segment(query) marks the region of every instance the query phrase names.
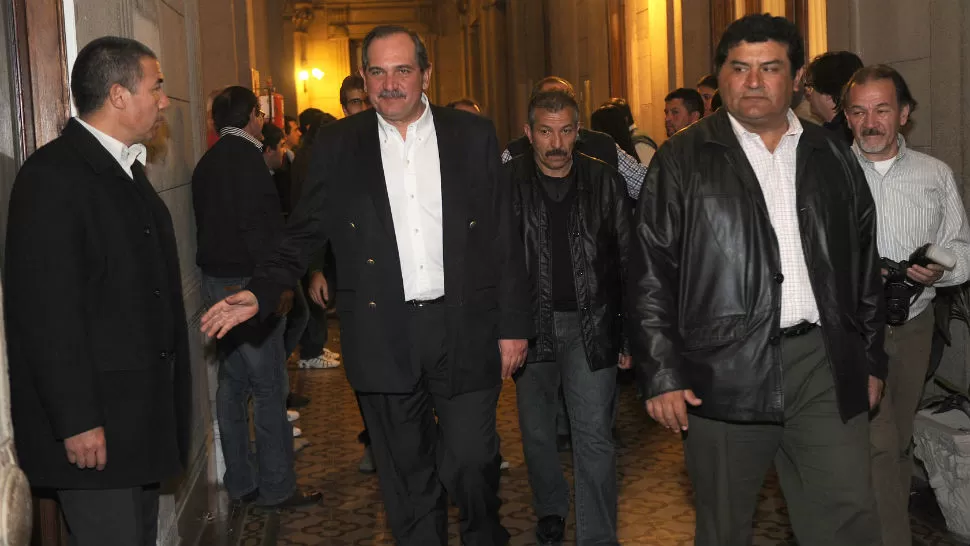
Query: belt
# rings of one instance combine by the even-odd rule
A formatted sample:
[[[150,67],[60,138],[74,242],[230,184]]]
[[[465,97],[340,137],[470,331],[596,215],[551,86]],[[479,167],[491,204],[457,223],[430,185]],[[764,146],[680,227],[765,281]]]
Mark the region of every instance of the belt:
[[[445,296],[440,297],[435,299],[429,300],[407,300],[405,303],[410,306],[417,307],[422,307],[439,304],[445,302]]]
[[[819,325],[805,321],[802,321],[794,325],[785,328],[781,328],[779,332],[779,336],[790,338],[802,336],[810,332]]]

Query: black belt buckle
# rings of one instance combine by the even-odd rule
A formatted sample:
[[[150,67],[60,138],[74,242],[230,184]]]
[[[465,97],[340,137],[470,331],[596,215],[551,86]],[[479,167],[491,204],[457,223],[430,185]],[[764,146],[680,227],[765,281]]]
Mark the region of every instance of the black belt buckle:
[[[407,300],[405,303],[410,306],[415,307],[424,307],[441,303],[445,300],[444,296],[431,300]]]
[[[785,328],[781,328],[779,333],[783,337],[789,338],[798,337],[806,334],[813,330],[818,325],[806,321],[802,321],[794,325]]]

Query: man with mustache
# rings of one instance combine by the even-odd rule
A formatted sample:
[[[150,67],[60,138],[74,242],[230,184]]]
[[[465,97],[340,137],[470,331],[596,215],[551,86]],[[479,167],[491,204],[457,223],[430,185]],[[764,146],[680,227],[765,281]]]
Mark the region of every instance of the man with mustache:
[[[630,235],[629,208],[624,184],[616,171],[604,163],[574,150],[579,126],[579,108],[572,96],[563,90],[536,93],[529,103],[529,121],[524,128],[533,152],[508,161],[503,168],[513,189],[513,204],[526,252],[526,266],[537,287],[532,300],[533,321],[537,326],[537,337],[530,346],[526,365],[516,377],[516,393],[526,462],[537,516],[536,538],[539,545],[557,545],[562,542],[570,503],[569,488],[560,465],[556,442],[560,386],[567,406],[572,434],[576,496],[577,544],[616,545],[617,501],[616,462],[613,427],[617,367],[630,368],[623,329],[623,292]]]
[[[805,545],[874,546],[881,544],[869,476],[869,410],[878,404],[887,372],[883,349],[884,305],[876,245],[876,212],[865,178],[848,147],[834,143],[825,128],[799,121],[790,108],[793,87],[802,75],[804,44],[794,24],[785,18],[759,14],[743,17],[727,27],[716,49],[715,66],[724,107],[671,137],[654,156],[634,222],[630,262],[630,321],[633,355],[649,415],[682,438],[697,511],[695,542],[698,546],[750,546],[757,498],[768,469],[775,464],[797,541]]]
[[[885,546],[911,545],[908,504],[912,472],[911,440],[914,416],[921,396],[929,361],[935,319],[930,305],[937,287],[954,286],[965,282],[970,274],[970,230],[962,200],[951,169],[942,161],[909,148],[900,131],[907,123],[917,104],[902,76],[890,66],[877,65],[858,69],[847,83],[842,98],[845,116],[854,136],[852,149],[865,175],[875,201],[878,228],[877,245],[881,256],[897,261],[906,260],[914,250],[927,243],[934,243],[950,250],[956,258],[956,264],[950,271],[937,264],[911,266],[906,273],[910,280],[924,288],[911,305],[906,323],[886,327],[886,351],[889,356],[889,372],[884,397],[871,424],[872,478]]]
[[[60,136],[31,155],[20,170],[11,195],[6,243],[5,298],[12,415],[18,459],[32,487],[56,491],[68,527],[72,546],[147,546],[156,544],[160,482],[175,478],[185,466],[189,450],[191,398],[189,345],[175,233],[168,209],[145,174],[146,141],[153,137],[169,104],[157,55],[142,43],[121,37],[100,37],[79,51],[71,76],[71,91],[79,117],[70,119]]]
[[[576,149],[582,153],[600,160],[606,163],[619,171],[625,182],[628,195],[634,200],[638,198],[641,187],[647,171],[647,165],[641,164],[639,160],[622,150],[609,135],[599,132],[580,127],[576,143]],[[530,99],[540,92],[558,90],[566,92],[575,98],[575,91],[571,83],[562,78],[555,76],[547,76],[534,85]],[[526,135],[522,135],[508,143],[502,154],[502,162],[506,163],[514,157],[525,154],[531,154],[530,143]]]
[[[425,94],[433,72],[425,44],[415,32],[399,26],[378,26],[363,40],[361,73],[373,108],[322,127],[316,137],[302,199],[287,224],[281,245],[255,272],[244,290],[213,306],[202,319],[204,332],[219,337],[258,314],[257,322],[272,314],[281,291],[293,285],[306,266],[306,259],[329,239],[341,284],[337,300],[345,369],[365,417],[389,523],[398,544],[409,546],[447,546],[447,497],[459,506],[461,543],[470,546],[507,545],[510,535],[499,522],[499,440],[496,430],[496,407],[503,378],[509,378],[524,361],[533,328],[522,244],[515,231],[509,184],[500,183],[499,153],[494,127],[487,118],[431,104]]]

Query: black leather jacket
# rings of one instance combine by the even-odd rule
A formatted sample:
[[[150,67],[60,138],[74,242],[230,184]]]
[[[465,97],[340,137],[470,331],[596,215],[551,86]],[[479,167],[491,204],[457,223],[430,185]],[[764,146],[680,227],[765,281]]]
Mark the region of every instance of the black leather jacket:
[[[655,155],[638,206],[630,257],[632,350],[642,388],[647,398],[675,390],[691,388],[704,403],[690,411],[702,416],[720,420],[781,422],[784,412],[779,325],[781,282],[779,249],[760,186],[723,109],[670,138]],[[883,349],[884,304],[876,244],[876,211],[864,175],[848,147],[822,128],[806,122],[797,147],[796,174],[798,221],[809,275],[820,313],[822,333],[834,377],[841,416],[846,420],[868,409],[868,376],[886,378],[887,359]]]
[[[619,352],[625,345],[622,303],[630,237],[630,207],[624,182],[615,169],[598,160],[574,151],[573,167],[576,196],[569,218],[570,248],[578,307],[580,312],[584,346],[591,370],[616,366]],[[527,362],[554,360],[556,355],[551,277],[549,272],[550,254],[548,242],[546,206],[542,194],[543,190],[533,156],[529,153],[514,158],[503,167],[514,189],[512,195],[517,224],[524,241],[527,268],[533,287],[533,314],[537,335],[530,343]]]

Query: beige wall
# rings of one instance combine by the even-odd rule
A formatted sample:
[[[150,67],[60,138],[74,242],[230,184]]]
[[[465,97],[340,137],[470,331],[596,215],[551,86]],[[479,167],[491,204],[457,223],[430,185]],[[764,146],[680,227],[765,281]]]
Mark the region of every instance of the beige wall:
[[[668,92],[676,87],[676,74],[672,73],[669,59],[670,45],[668,30],[671,26],[672,10],[668,10],[668,3],[648,0],[627,0],[625,6],[628,78],[628,100],[639,127],[659,143],[666,139],[663,118],[664,98]]]

